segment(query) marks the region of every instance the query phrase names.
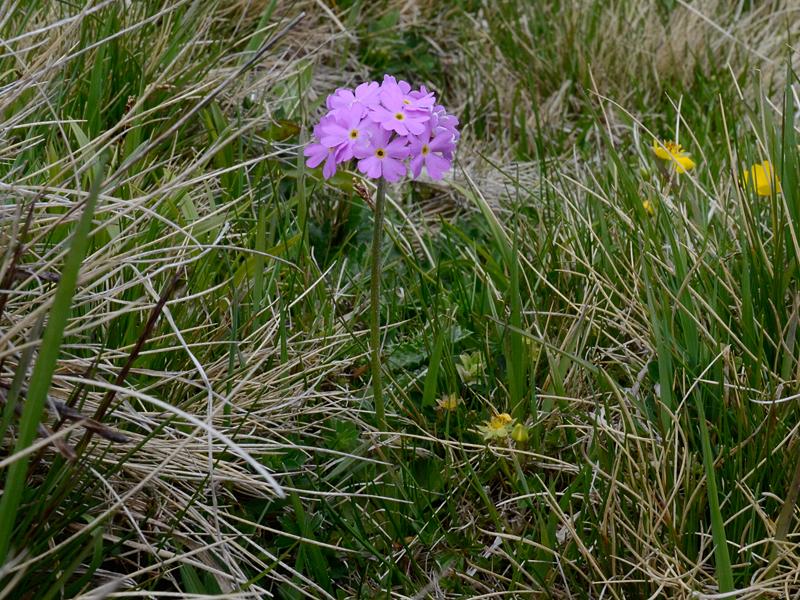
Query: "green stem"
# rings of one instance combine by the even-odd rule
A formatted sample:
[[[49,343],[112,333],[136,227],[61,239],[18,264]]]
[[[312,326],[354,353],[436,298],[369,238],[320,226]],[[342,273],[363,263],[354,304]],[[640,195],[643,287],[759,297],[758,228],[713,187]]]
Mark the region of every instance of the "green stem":
[[[373,236],[371,255],[370,322],[371,363],[374,405],[378,424],[382,429],[386,429],[385,416],[385,410],[382,391],[381,361],[380,316],[380,287],[381,265],[381,242],[383,226],[383,217],[385,200],[386,182],[381,177],[378,181],[375,204]]]
[[[712,524],[712,536],[714,543],[717,575],[719,591],[723,593],[733,591],[734,587],[733,575],[727,543],[723,519],[720,506],[714,468],[714,461],[710,441],[710,437],[705,418],[703,403],[699,395],[695,395],[698,414],[704,465],[706,474],[707,488],[707,494]]]

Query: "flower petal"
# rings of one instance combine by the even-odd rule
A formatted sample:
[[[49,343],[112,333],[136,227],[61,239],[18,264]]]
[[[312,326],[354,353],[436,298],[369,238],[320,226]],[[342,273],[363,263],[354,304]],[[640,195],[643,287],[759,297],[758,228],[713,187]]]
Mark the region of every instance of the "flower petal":
[[[684,154],[680,154],[673,157],[674,165],[677,173],[681,174],[685,173],[694,168],[696,164],[688,155]]]
[[[336,170],[336,164],[335,160],[334,153],[330,153],[327,158],[323,167],[323,176],[327,179],[331,178],[335,174]]]
[[[401,179],[406,174],[407,170],[405,164],[401,161],[387,157],[383,159],[383,177],[390,182],[395,182]]]
[[[451,163],[446,159],[436,154],[431,153],[426,157],[425,166],[430,177],[435,180],[441,179],[446,171],[450,170]]]
[[[388,144],[385,148],[389,156],[396,159],[401,159],[406,158],[409,154],[410,150],[407,144],[407,140],[403,137],[398,137]]]
[[[653,142],[653,151],[657,157],[663,160],[671,160],[672,156],[665,146],[665,145],[658,141],[654,139]]]
[[[358,161],[358,169],[360,172],[373,179],[378,179],[381,175],[381,161],[374,156],[369,157]]]
[[[417,154],[411,159],[410,164],[411,171],[414,178],[418,178],[421,173],[424,160],[423,156],[421,154]]]
[[[445,131],[436,135],[436,137],[430,142],[430,149],[435,152],[451,152],[455,145],[452,139],[452,135],[449,131]]]

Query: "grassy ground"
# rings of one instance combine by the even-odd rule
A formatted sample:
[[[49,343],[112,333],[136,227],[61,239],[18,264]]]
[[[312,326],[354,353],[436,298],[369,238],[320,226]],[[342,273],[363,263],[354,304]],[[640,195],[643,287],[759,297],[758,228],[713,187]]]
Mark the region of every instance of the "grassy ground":
[[[797,136],[800,7],[795,0],[583,0],[574,2],[169,0],[162,2],[8,0],[0,10],[0,479],[0,599],[114,598],[632,598],[793,597],[800,594],[798,384],[800,373],[800,153]],[[430,86],[463,123],[456,167],[443,183],[416,182],[390,187],[385,231],[382,309],[386,430],[374,418],[367,354],[371,214],[346,172],[327,182],[303,165],[301,150],[329,92],[387,72]],[[508,412],[525,427],[528,439],[485,442],[476,428],[497,412]],[[652,153],[653,137],[679,140],[698,165],[681,176]],[[782,191],[764,196],[742,183],[744,169],[767,158],[776,167]],[[452,411],[438,405],[450,393],[460,400]]]

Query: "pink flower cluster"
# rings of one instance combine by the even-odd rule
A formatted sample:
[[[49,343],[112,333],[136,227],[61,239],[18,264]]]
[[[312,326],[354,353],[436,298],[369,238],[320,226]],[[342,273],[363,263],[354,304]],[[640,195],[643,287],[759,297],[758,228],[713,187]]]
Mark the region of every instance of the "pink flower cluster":
[[[409,168],[416,179],[424,166],[432,179],[440,179],[451,166],[456,143],[459,138],[458,119],[436,103],[435,95],[423,86],[413,91],[407,82],[385,75],[382,83],[372,82],[363,83],[353,90],[341,88],[327,98],[328,112],[314,128],[314,139],[304,150],[308,166],[314,168],[323,163],[323,176],[328,179],[335,174],[337,165],[356,158],[359,172],[373,179],[383,178],[393,183],[406,175]]]

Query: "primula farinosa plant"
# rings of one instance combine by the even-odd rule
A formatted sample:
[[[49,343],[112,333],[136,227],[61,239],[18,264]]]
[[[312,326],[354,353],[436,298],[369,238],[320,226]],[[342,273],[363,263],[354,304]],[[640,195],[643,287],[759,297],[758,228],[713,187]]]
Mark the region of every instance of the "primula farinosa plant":
[[[459,138],[458,119],[436,103],[435,94],[422,86],[414,91],[407,82],[385,75],[382,83],[366,82],[353,89],[338,89],[326,99],[328,111],[314,128],[314,138],[304,151],[308,166],[313,168],[323,165],[322,174],[327,179],[332,177],[340,165],[355,160],[359,172],[377,182],[372,250],[370,325],[371,358],[374,402],[377,420],[381,426],[385,426],[385,412],[382,393],[379,316],[380,274],[380,251],[386,182],[396,182],[410,174],[417,179],[424,168],[432,179],[441,179],[451,167],[456,144]]]

